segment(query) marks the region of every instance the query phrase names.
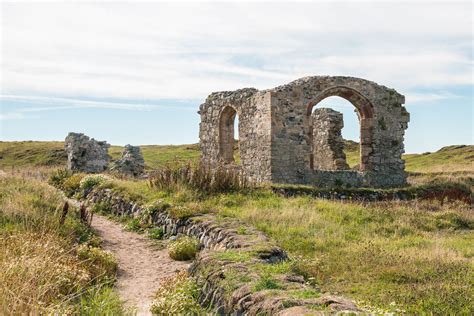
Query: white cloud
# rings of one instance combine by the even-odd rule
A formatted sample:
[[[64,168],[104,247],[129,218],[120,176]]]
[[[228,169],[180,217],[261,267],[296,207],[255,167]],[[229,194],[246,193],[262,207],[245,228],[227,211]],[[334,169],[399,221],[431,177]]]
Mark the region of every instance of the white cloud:
[[[35,96],[7,95],[0,95],[0,101],[5,104],[2,109],[0,116],[0,120],[19,120],[35,118],[39,118],[39,116],[24,115],[31,113],[63,110],[84,109],[105,109],[120,110],[139,111],[162,110],[171,109],[175,110],[178,106],[167,105],[149,104],[131,103],[111,102],[95,101],[76,99],[51,97]],[[15,106],[15,107],[12,111],[6,112],[5,109],[8,103],[2,101],[10,101],[21,102],[22,106],[20,107]],[[182,110],[196,111],[196,107],[182,107],[179,108]],[[25,106],[25,104],[31,104],[31,106]]]
[[[184,3],[99,3],[72,3],[2,4],[2,93],[20,95],[48,95],[68,98],[83,97],[152,99],[163,98],[203,98],[212,91],[237,89],[243,87],[271,88],[302,76],[319,74],[360,76],[394,88],[401,92],[414,90],[418,87],[437,87],[472,84],[472,5],[468,3],[364,3],[355,4],[329,3],[275,3],[269,4],[205,3],[194,4]]]
[[[177,106],[167,105],[132,103],[110,102],[85,100],[77,99],[52,97],[34,96],[8,95],[0,95],[0,100],[7,100],[38,105],[47,105],[44,107],[39,107],[37,106],[18,109],[18,112],[35,112],[52,111],[66,109],[91,108],[109,109],[128,110],[143,110],[166,109],[176,109]],[[194,108],[187,107],[180,107],[184,109],[194,110]]]
[[[4,113],[0,114],[0,120],[18,120],[27,118],[22,114],[24,113],[17,112],[14,112],[10,113]]]
[[[417,93],[408,93],[406,97],[409,103],[420,103],[432,101],[449,100],[460,98],[460,97],[461,96],[450,93],[423,93],[425,94]]]

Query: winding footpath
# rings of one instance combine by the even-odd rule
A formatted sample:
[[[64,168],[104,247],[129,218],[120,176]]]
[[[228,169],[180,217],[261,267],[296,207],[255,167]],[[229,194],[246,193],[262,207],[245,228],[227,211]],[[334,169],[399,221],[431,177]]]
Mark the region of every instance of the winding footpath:
[[[92,225],[93,229],[96,231],[103,241],[102,245],[104,249],[112,252],[115,256],[118,262],[118,270],[116,286],[119,296],[126,302],[125,306],[135,309],[137,315],[151,315],[150,308],[154,295],[163,279],[173,276],[178,271],[188,268],[190,262],[183,262],[175,261],[170,258],[166,249],[161,249],[145,236],[132,232],[125,231],[120,224],[114,222],[103,216],[94,214]]]

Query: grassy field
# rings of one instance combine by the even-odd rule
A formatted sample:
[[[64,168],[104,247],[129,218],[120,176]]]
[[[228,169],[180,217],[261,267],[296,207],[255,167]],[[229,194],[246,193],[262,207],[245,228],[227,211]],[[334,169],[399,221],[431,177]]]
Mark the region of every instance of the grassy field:
[[[112,289],[117,264],[113,256],[98,247],[100,241],[80,219],[77,212],[71,207],[66,215],[62,211],[64,200],[63,195],[56,190],[42,182],[31,179],[2,175],[0,179],[0,315],[23,314],[79,314],[88,315],[121,314],[123,310],[121,301]]]
[[[219,217],[237,218],[265,232],[278,244],[288,251],[292,259],[291,268],[303,275],[322,292],[337,293],[354,299],[361,305],[373,311],[393,311],[402,310],[410,314],[472,314],[474,291],[474,214],[469,205],[436,201],[426,201],[361,203],[329,201],[305,196],[288,198],[276,194],[265,188],[228,193],[208,194],[184,185],[162,189],[151,187],[147,181],[114,180],[106,185],[122,194],[146,204],[161,199],[197,212],[216,212]],[[450,146],[433,153],[405,156],[408,171],[415,172],[411,178],[414,183],[465,179],[467,183],[472,183],[472,158],[474,146]],[[21,142],[17,143],[0,142],[0,168],[8,172],[11,168],[41,170],[38,166],[64,166],[65,158],[59,154],[62,149],[62,143]],[[15,205],[17,200],[27,207],[15,207],[19,210],[34,208],[49,201],[46,194],[39,183],[32,185],[7,180],[17,184],[2,183],[0,190],[0,205]],[[149,169],[197,159],[199,155],[197,145],[175,146],[142,146]],[[349,144],[347,151],[348,161],[352,164],[357,163],[357,144]],[[62,294],[47,302],[48,306],[55,306],[70,294]],[[113,146],[110,150],[111,156],[116,159],[120,155],[121,147]],[[12,220],[8,220],[9,225],[2,224],[3,234],[9,234],[17,229],[10,229]],[[27,188],[28,198],[13,195],[23,187]],[[59,235],[69,241],[68,248],[73,255],[76,246],[70,238]],[[52,201],[49,209],[52,215],[57,204],[57,200]],[[39,225],[31,225],[32,232],[40,229]],[[77,300],[71,303],[72,308],[79,308]],[[0,261],[8,256],[0,254]],[[14,215],[15,220],[23,216]]]
[[[0,142],[0,169],[45,166],[63,166],[66,162],[66,156],[63,150],[64,142],[35,142],[26,141],[22,142]],[[408,154],[403,156],[406,162],[406,171],[411,172],[434,173],[445,172],[458,172],[463,171],[474,172],[474,145],[465,146],[461,145],[459,146],[449,146],[432,153],[414,154]],[[175,164],[178,162],[197,161],[199,157],[199,148],[197,144],[191,144],[189,145],[147,145],[141,146],[146,164],[149,169],[158,168],[168,164]],[[356,166],[359,162],[358,144],[347,140],[346,145],[346,153],[348,164],[352,167]],[[119,146],[112,146],[109,151],[112,159],[118,159],[123,148]]]
[[[326,292],[343,295],[354,299],[361,305],[374,312],[402,310],[409,314],[468,314],[473,311],[474,285],[474,214],[469,205],[453,203],[441,204],[437,201],[428,201],[357,203],[323,200],[305,196],[289,198],[280,196],[267,189],[255,189],[229,193],[208,194],[183,185],[169,187],[161,190],[151,187],[147,181],[134,181],[113,179],[103,185],[133,199],[145,204],[161,199],[187,209],[186,214],[214,212],[221,218],[237,218],[266,233],[279,245],[288,251],[292,260],[290,264],[292,270],[303,275],[322,293]]]

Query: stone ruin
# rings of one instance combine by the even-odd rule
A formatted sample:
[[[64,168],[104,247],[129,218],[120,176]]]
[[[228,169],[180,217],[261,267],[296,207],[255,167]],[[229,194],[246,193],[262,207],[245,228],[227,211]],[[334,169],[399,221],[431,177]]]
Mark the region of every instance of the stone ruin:
[[[323,170],[346,170],[350,169],[346,161],[346,156],[344,152],[344,141],[342,137],[341,131],[344,125],[343,118],[343,114],[329,108],[317,108],[311,115],[312,140],[310,141],[312,148],[312,156],[310,159],[312,169]]]
[[[138,176],[144,174],[145,163],[140,147],[127,144],[123,150],[121,159],[118,160],[113,163],[112,170],[131,176]]]
[[[252,182],[260,183],[264,182],[298,184],[307,184],[319,186],[388,187],[406,185],[405,163],[400,157],[404,151],[404,133],[409,121],[409,114],[404,107],[405,97],[394,90],[364,79],[339,76],[312,76],[302,78],[285,85],[262,91],[253,88],[211,93],[200,107],[199,113],[201,117],[200,132],[201,162],[211,168],[220,165],[235,165],[233,155],[234,121],[237,114],[239,118],[239,143],[242,173]],[[333,96],[339,96],[351,102],[357,111],[360,125],[360,170],[342,170],[328,167],[315,153],[313,143],[315,128],[312,118],[313,109],[321,100]]]
[[[111,146],[104,141],[98,141],[81,133],[74,133],[70,132],[65,140],[65,148],[67,155],[67,168],[70,170],[91,173],[99,173],[105,171],[109,162],[110,158],[108,154],[108,148]]]

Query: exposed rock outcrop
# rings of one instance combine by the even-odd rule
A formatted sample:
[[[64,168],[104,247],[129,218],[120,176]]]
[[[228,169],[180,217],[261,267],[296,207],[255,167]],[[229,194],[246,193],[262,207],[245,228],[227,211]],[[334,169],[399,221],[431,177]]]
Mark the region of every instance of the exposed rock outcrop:
[[[70,170],[91,173],[99,173],[105,171],[109,162],[110,158],[108,154],[108,149],[110,146],[106,141],[98,141],[81,133],[76,133],[70,132],[65,140],[65,148],[67,155],[67,168]]]

